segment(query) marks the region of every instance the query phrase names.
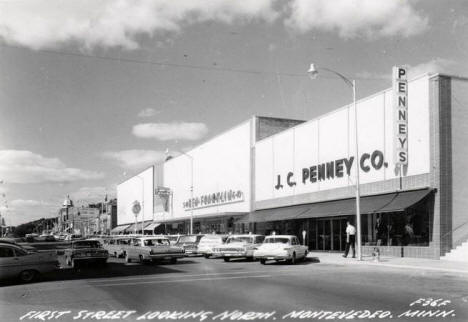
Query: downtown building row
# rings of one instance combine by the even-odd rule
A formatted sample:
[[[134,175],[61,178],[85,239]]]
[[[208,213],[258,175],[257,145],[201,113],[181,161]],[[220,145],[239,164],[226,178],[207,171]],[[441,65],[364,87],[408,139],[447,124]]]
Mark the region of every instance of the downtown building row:
[[[408,81],[407,92],[406,148],[407,162],[402,166],[397,164],[394,157],[397,140],[395,133],[395,92],[393,88],[359,100],[356,105],[357,123],[354,117],[354,105],[345,106],[307,122],[294,120],[255,116],[194,148],[144,170],[117,186],[117,226],[112,233],[189,233],[192,226],[194,233],[228,233],[295,234],[312,250],[325,251],[344,251],[346,239],[346,220],[356,220],[356,167],[359,167],[360,191],[361,237],[364,255],[378,245],[382,254],[412,257],[440,258],[468,239],[468,190],[466,184],[468,177],[465,164],[468,154],[468,78],[426,74]]]

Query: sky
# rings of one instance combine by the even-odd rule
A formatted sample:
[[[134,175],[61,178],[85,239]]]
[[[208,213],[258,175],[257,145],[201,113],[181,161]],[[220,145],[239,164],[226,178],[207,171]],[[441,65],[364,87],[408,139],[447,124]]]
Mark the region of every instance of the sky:
[[[55,216],[67,194],[78,205],[101,201],[107,196],[116,197],[116,185],[164,158],[166,149],[173,154],[187,150],[255,115],[308,120],[350,103],[352,97],[350,89],[343,81],[329,73],[323,72],[314,81],[306,74],[310,64],[332,69],[356,81],[358,99],[390,87],[392,66],[399,65],[409,67],[410,77],[431,71],[468,77],[468,0],[385,1],[365,0],[171,0],[0,0],[0,213],[11,226],[39,218]]]

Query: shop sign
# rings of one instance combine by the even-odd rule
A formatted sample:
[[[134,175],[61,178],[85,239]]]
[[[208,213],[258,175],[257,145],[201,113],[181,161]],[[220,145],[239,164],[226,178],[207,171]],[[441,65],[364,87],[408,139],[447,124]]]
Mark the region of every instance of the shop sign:
[[[407,165],[408,161],[408,93],[407,72],[405,68],[395,66],[393,69],[393,93],[394,137],[394,163],[398,166]]]
[[[304,185],[307,184],[313,184],[320,181],[333,180],[336,178],[340,178],[351,175],[351,171],[355,162],[355,156],[350,156],[352,157],[339,159],[302,168],[299,181]],[[359,163],[360,170],[366,173],[375,170],[379,170],[383,168],[387,168],[388,164],[385,160],[383,152],[379,150],[374,150],[373,152],[360,154]],[[280,174],[277,175],[275,187],[276,190],[283,189],[285,184],[290,187],[297,186],[297,175],[291,171],[283,175],[284,177]]]
[[[238,190],[227,190],[225,191],[208,194],[193,198],[183,202],[183,206],[186,211],[188,210],[195,209],[204,208],[213,206],[217,206],[227,204],[244,201],[244,195],[242,191]]]
[[[136,200],[133,202],[132,211],[135,215],[138,215],[139,214],[141,210],[141,206],[139,201]]]

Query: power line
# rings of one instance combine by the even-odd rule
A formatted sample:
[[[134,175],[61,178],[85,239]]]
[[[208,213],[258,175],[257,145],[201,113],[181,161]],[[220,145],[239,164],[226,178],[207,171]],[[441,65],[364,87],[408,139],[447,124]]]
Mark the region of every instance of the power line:
[[[277,75],[295,77],[308,77],[306,73],[297,73],[265,71],[249,69],[239,69],[227,67],[217,67],[198,65],[163,62],[148,61],[129,58],[116,57],[95,55],[82,53],[58,51],[59,50],[41,49],[40,50],[36,50],[36,52],[66,56],[78,57],[95,59],[129,63],[152,65],[156,66],[182,68],[199,70],[221,72],[226,72],[257,75],[271,75],[277,77]],[[382,78],[362,77],[352,77],[353,79],[367,81],[383,80]],[[0,47],[19,49],[25,49],[24,47],[4,44],[0,44]],[[335,79],[337,77],[322,75],[321,78]]]

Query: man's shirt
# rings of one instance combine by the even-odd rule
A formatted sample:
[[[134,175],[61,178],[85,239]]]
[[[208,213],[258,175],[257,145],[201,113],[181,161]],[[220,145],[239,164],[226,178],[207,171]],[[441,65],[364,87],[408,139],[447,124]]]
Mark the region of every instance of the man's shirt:
[[[346,229],[346,233],[350,235],[355,235],[356,233],[356,228],[352,225],[348,225]]]

